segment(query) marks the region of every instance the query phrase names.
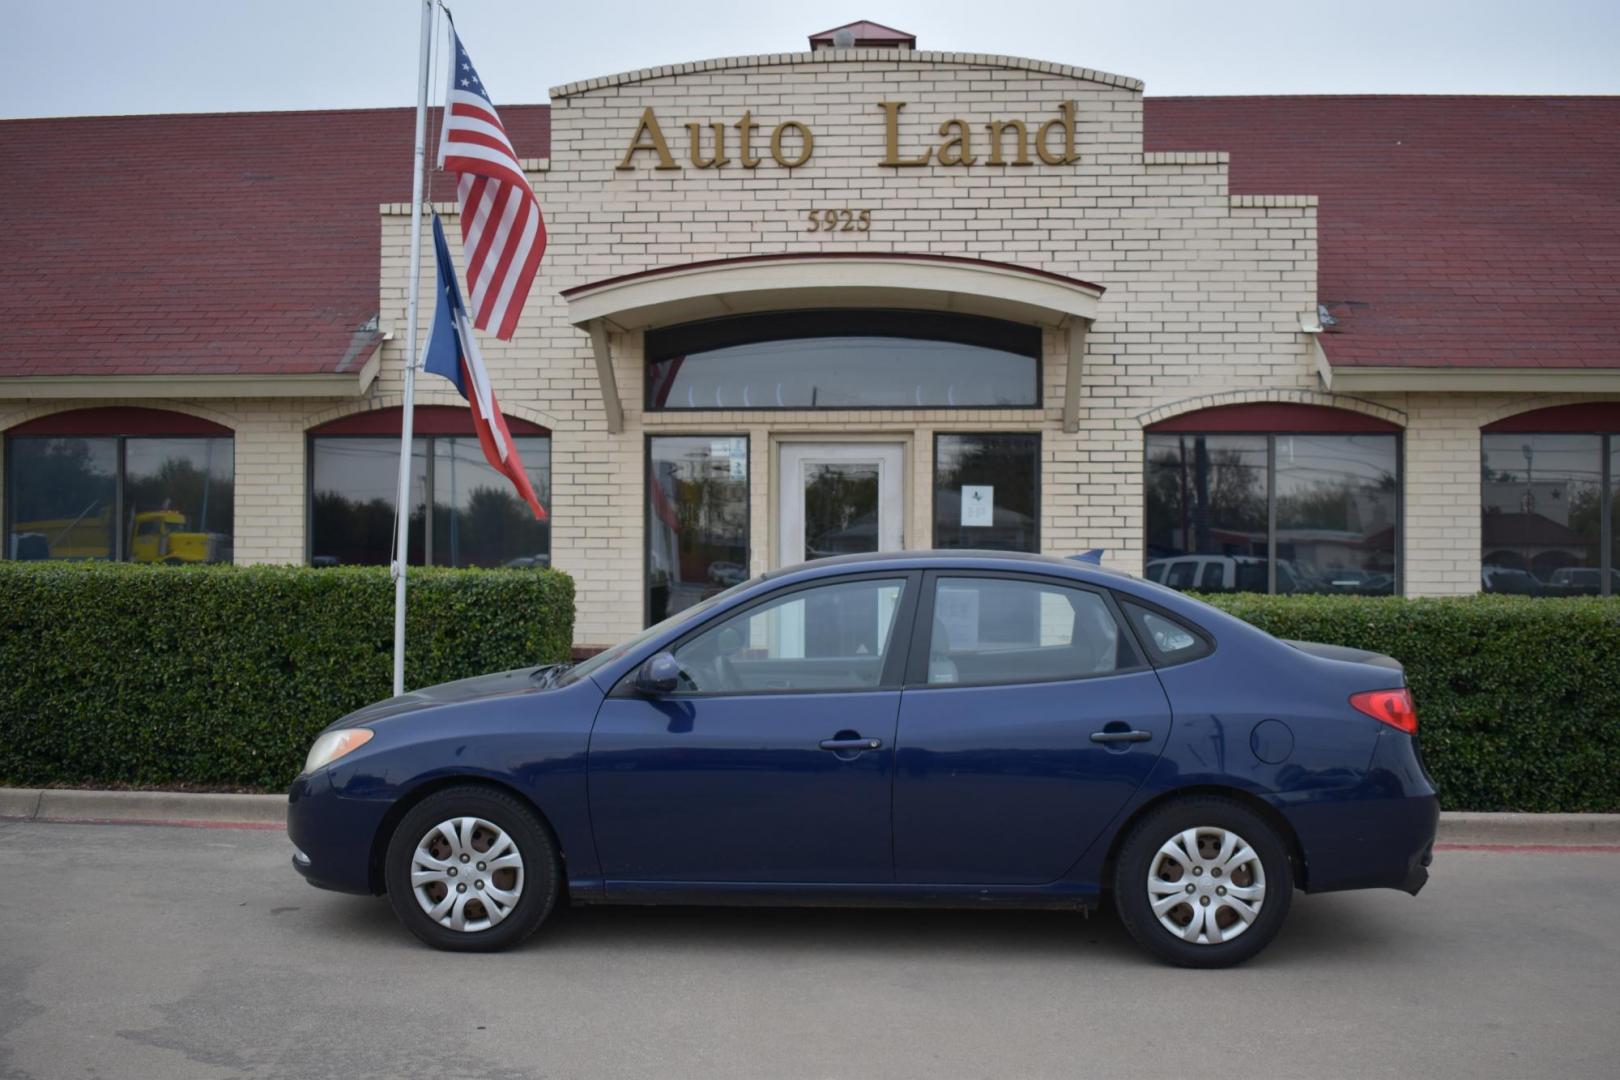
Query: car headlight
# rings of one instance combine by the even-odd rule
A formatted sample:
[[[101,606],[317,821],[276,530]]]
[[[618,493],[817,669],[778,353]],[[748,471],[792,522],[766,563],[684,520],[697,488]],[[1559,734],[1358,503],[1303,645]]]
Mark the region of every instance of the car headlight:
[[[368,728],[336,730],[324,733],[318,737],[309,751],[303,770],[306,774],[331,763],[341,758],[370,741],[374,733]]]

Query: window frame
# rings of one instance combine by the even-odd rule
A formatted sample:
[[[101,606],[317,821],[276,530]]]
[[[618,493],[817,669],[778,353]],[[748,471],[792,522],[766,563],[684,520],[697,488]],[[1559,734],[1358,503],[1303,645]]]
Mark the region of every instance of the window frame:
[[[681,431],[649,431],[643,435],[643,456],[641,476],[642,497],[641,518],[643,533],[641,548],[641,597],[642,601],[641,624],[643,628],[653,625],[651,614],[651,521],[652,507],[649,481],[652,475],[652,443],[658,439],[744,439],[746,468],[744,481],[745,487],[744,500],[748,507],[743,532],[743,547],[750,561],[745,570],[751,569],[753,554],[753,526],[754,466],[752,437],[749,431],[737,432]]]
[[[1341,437],[1374,436],[1394,438],[1395,442],[1395,479],[1397,495],[1395,502],[1394,589],[1388,596],[1405,596],[1406,553],[1405,504],[1407,491],[1405,476],[1405,430],[1338,430],[1299,428],[1279,428],[1256,430],[1240,426],[1232,429],[1166,430],[1143,429],[1141,485],[1141,506],[1143,526],[1142,575],[1145,579],[1148,554],[1147,476],[1150,463],[1148,452],[1149,440],[1154,436],[1178,436],[1192,438],[1219,436],[1262,438],[1266,439],[1267,595],[1277,595],[1277,539],[1276,440],[1280,437]],[[1165,559],[1198,557],[1202,553],[1185,552]]]
[[[809,308],[775,312],[746,312],[643,330],[642,368],[643,408],[647,414],[695,415],[737,412],[800,412],[929,411],[998,410],[1030,412],[1046,409],[1044,333],[1038,324],[987,316],[903,308]],[[772,316],[787,319],[807,319],[818,315],[853,320],[873,315],[918,316],[922,321],[953,315],[985,323],[1006,323],[1034,333],[1035,343],[1032,354],[1010,349],[999,350],[1032,358],[1034,362],[1034,403],[1021,405],[905,405],[885,404],[824,406],[796,405],[704,406],[692,408],[670,408],[653,403],[652,365],[669,358],[654,349],[649,339],[664,333],[694,332],[705,325],[747,318]],[[891,334],[857,334],[851,333],[791,336],[769,340],[783,341],[845,336],[888,337],[910,341],[940,341],[963,344],[972,342],[953,342],[945,338]]]
[[[1614,498],[1620,477],[1612,470],[1616,455],[1620,453],[1620,431],[1578,426],[1562,429],[1519,430],[1514,426],[1492,430],[1495,425],[1488,425],[1479,431],[1480,470],[1484,468],[1486,439],[1491,437],[1530,438],[1541,436],[1590,436],[1599,439],[1598,454],[1600,494],[1598,515],[1599,521],[1598,543],[1599,563],[1597,567],[1582,567],[1569,569],[1593,569],[1599,576],[1599,598],[1620,595],[1614,588],[1613,576],[1620,568],[1616,559],[1613,514]],[[1486,594],[1483,581],[1483,569],[1486,550],[1483,526],[1485,514],[1483,483],[1478,512],[1481,525],[1480,545],[1477,553],[1481,565],[1480,583],[1476,593]],[[1547,597],[1533,595],[1531,599],[1543,599]],[[1509,417],[1505,420],[1510,423],[1515,417]]]
[[[939,493],[940,441],[942,437],[961,437],[984,438],[1012,436],[1034,439],[1033,513],[1034,545],[1027,553],[1038,554],[1042,552],[1043,513],[1042,494],[1044,461],[1043,457],[1044,441],[1042,431],[993,431],[975,430],[969,431],[935,430],[933,434],[929,480],[930,494],[930,541],[935,550],[975,550],[970,548],[944,549],[940,548]]]
[[[634,686],[636,676],[648,658],[664,652],[671,654],[701,635],[760,607],[797,593],[819,588],[869,581],[902,581],[903,587],[891,630],[889,654],[885,659],[878,685],[852,688],[776,688],[730,691],[676,690],[660,695],[659,700],[782,696],[787,695],[829,695],[861,693],[897,692],[903,689],[912,641],[911,623],[918,606],[924,572],[917,570],[875,570],[811,579],[771,589],[749,601],[709,615],[632,666],[618,681],[608,695],[612,697],[640,696]]]
[[[1029,572],[951,568],[925,571],[913,623],[904,688],[908,690],[940,690],[1039,685],[1097,680],[1154,670],[1134,631],[1129,625],[1112,590],[1069,578]],[[928,664],[933,622],[934,603],[938,585],[941,579],[1010,580],[1057,589],[1069,589],[1093,594],[1101,599],[1120,631],[1120,636],[1132,646],[1137,662],[1133,666],[1117,668],[1111,671],[1038,678],[1016,678],[968,682],[932,683],[928,681]]]
[[[304,464],[304,546],[303,565],[313,566],[313,519],[315,488],[315,449],[317,440],[369,440],[390,439],[397,445],[400,441],[400,432],[396,430],[392,435],[349,432],[327,434],[306,430]],[[425,521],[423,532],[423,563],[411,566],[432,567],[436,565],[433,561],[435,454],[434,441],[440,439],[466,439],[478,442],[476,433],[413,433],[413,443],[419,439],[425,443],[424,478]],[[513,440],[543,438],[547,440],[547,473],[553,482],[549,483],[548,499],[542,504],[546,512],[548,556],[554,557],[551,541],[553,534],[551,528],[555,521],[555,489],[553,465],[554,433],[547,431],[544,435],[527,432],[511,436]],[[343,565],[388,565],[396,554],[390,550],[386,562],[378,564],[338,564]]]
[[[3,470],[0,474],[0,484],[4,497],[0,513],[0,535],[6,539],[0,550],[0,559],[9,560],[15,513],[14,484],[9,482],[14,460],[14,447],[17,440],[82,439],[86,440],[109,439],[114,442],[113,510],[113,554],[108,559],[52,559],[43,561],[56,562],[84,561],[120,563],[133,562],[129,551],[131,538],[125,537],[122,522],[126,504],[127,470],[126,444],[128,440],[192,441],[214,439],[230,441],[232,454],[231,482],[232,488],[231,527],[229,532],[232,554],[231,560],[212,565],[230,565],[235,563],[235,511],[234,503],[236,476],[235,429],[213,433],[191,432],[167,435],[160,431],[52,434],[46,431],[5,432],[3,440]],[[207,523],[202,521],[202,532],[207,533]]]

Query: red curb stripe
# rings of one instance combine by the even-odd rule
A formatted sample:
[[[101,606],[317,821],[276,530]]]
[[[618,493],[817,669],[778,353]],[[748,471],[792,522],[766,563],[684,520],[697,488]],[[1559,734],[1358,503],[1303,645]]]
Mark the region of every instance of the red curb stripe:
[[[1435,851],[1479,851],[1499,853],[1576,853],[1599,854],[1620,854],[1620,844],[1541,844],[1537,843],[1517,844],[1491,843],[1436,843]]]
[[[41,817],[11,820],[66,824],[118,825],[161,826],[213,829],[283,830],[287,827],[281,822],[243,822],[185,819],[157,819],[49,817]]]

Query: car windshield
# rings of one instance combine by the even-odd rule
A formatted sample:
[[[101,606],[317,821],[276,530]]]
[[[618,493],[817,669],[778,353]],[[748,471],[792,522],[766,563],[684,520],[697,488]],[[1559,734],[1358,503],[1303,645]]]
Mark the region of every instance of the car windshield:
[[[752,586],[762,580],[762,576],[756,576],[725,589],[671,615],[628,639],[605,650],[573,666],[554,683],[558,687],[568,686],[591,675],[594,671],[632,651],[645,642],[686,621],[712,608],[722,601]]]

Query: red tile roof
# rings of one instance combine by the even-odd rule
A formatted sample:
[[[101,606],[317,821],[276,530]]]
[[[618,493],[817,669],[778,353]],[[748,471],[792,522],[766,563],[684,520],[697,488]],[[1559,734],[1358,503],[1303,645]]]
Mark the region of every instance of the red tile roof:
[[[1241,194],[1315,194],[1319,196],[1319,296],[1340,325],[1320,339],[1333,366],[1620,368],[1620,97],[1346,97],[1148,98],[1145,105],[1146,150],[1229,150],[1231,191]]]
[[[410,200],[413,112],[380,110],[80,118],[0,121],[0,376],[178,373],[217,374],[308,374],[359,369],[373,335],[361,330],[378,313],[379,202]],[[546,156],[549,145],[549,112],[542,106],[502,112],[520,156]],[[442,178],[437,197],[454,197]]]
[[[914,35],[867,20],[859,20],[808,36],[813,49],[817,43],[832,45],[836,32],[847,29],[853,33],[855,46],[878,45],[905,45],[912,48],[916,48],[916,39]]]
[[[364,327],[377,311],[380,201],[409,201],[411,112],[384,110],[0,121],[0,376],[168,373],[300,374],[349,370],[363,361]],[[1319,295],[1340,323],[1322,342],[1337,365],[1620,367],[1615,311],[1620,295],[1620,98],[1280,97],[1276,98],[1148,98],[1145,143],[1149,150],[1229,150],[1234,193],[1319,195]],[[506,106],[501,112],[520,156],[549,154],[549,112],[546,106]]]

